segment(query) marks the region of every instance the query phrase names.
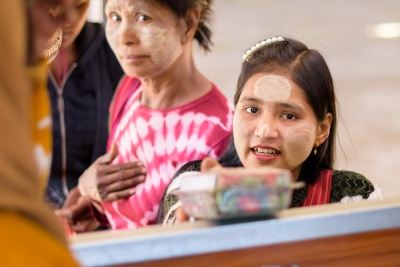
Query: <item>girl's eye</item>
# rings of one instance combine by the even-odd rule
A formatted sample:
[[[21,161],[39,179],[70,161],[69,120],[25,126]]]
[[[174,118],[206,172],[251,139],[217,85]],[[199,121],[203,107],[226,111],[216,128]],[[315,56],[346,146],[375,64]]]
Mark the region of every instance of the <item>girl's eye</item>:
[[[245,109],[246,111],[247,112],[253,114],[258,114],[259,112],[259,110],[257,108],[253,107],[249,107]]]
[[[147,15],[140,15],[138,18],[139,21],[146,21],[150,19]]]
[[[121,21],[121,20],[120,16],[115,13],[111,13],[110,15],[110,19],[114,21]]]
[[[292,114],[284,114],[283,117],[289,120],[292,120],[296,118],[296,116]]]

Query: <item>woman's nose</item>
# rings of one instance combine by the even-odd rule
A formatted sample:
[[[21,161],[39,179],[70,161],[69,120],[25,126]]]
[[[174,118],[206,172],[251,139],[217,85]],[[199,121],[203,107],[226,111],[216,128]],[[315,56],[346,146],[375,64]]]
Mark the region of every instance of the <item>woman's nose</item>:
[[[138,42],[137,31],[133,26],[128,23],[122,23],[122,24],[119,30],[119,42],[122,44],[126,45],[130,45],[137,44]]]

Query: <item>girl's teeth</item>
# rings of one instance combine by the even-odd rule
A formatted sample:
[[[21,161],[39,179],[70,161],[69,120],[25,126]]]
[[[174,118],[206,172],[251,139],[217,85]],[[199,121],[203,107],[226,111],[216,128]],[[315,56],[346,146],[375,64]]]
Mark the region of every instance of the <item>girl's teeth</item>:
[[[257,154],[275,155],[279,154],[278,153],[278,151],[271,149],[260,148],[256,148],[254,149]]]

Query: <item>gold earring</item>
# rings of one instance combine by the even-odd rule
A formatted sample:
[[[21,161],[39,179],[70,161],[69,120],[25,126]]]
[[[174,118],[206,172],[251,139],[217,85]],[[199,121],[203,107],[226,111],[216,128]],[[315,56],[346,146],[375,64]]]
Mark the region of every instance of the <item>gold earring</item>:
[[[319,146],[319,142],[317,141],[316,140],[313,152],[315,156],[317,153],[317,147]]]

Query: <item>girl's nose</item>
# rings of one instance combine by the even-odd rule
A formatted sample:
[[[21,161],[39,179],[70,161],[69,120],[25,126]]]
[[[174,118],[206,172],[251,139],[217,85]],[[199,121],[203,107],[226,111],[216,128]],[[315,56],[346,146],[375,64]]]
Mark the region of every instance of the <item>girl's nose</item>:
[[[259,124],[255,130],[255,136],[262,138],[267,138],[269,134],[270,130],[269,125],[267,124],[261,124],[260,126]]]

